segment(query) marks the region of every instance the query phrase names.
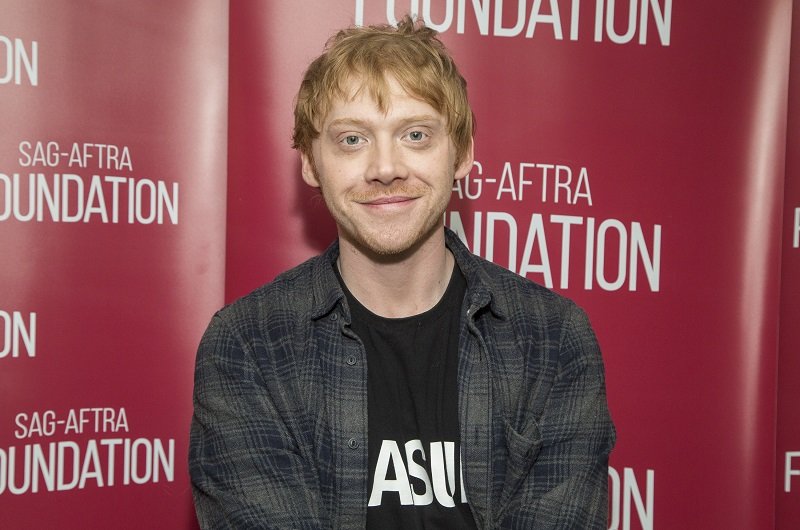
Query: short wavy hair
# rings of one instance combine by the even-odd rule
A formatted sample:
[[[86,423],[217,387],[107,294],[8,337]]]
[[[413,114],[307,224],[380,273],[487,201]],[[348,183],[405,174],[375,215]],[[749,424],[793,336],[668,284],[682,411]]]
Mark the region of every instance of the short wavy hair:
[[[437,32],[406,16],[396,26],[380,25],[347,28],[338,32],[328,42],[323,53],[309,65],[296,98],[294,115],[293,147],[311,158],[311,142],[320,136],[319,129],[335,99],[345,99],[355,95],[347,93],[348,81],[358,77],[362,82],[361,90],[367,90],[381,111],[386,112],[389,93],[387,76],[393,76],[409,94],[424,101],[445,117],[448,131],[456,149],[456,165],[463,161],[470,147],[474,130],[474,118],[467,96],[466,83],[446,48],[437,36]]]

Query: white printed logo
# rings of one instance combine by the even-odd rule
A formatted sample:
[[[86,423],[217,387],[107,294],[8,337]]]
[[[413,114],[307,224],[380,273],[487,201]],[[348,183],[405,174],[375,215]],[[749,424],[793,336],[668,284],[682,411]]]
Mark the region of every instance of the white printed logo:
[[[368,506],[381,506],[384,493],[398,493],[400,505],[413,505],[420,506],[429,505],[435,502],[444,507],[454,507],[456,502],[453,497],[455,490],[455,455],[456,447],[454,442],[431,442],[427,456],[421,440],[411,440],[404,444],[404,456],[395,440],[383,440],[377,461]],[[463,470],[459,465],[460,496],[459,503],[467,503],[463,480]],[[422,488],[417,488],[411,482],[409,477],[416,478],[422,482]],[[429,462],[430,475],[424,465]],[[388,478],[393,474],[395,478]]]

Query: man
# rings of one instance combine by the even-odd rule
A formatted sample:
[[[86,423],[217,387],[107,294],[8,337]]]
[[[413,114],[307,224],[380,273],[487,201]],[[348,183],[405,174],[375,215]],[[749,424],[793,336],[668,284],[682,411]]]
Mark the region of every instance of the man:
[[[607,460],[616,436],[607,410],[602,359],[585,314],[570,301],[471,254],[442,221],[454,181],[465,177],[473,166],[472,119],[464,80],[434,32],[406,18],[399,25],[349,29],[338,33],[307,71],[296,101],[294,143],[300,152],[304,182],[319,189],[338,228],[338,240],[323,254],[291,270],[215,315],[199,347],[189,462],[198,517],[204,528],[605,528],[607,507]]]

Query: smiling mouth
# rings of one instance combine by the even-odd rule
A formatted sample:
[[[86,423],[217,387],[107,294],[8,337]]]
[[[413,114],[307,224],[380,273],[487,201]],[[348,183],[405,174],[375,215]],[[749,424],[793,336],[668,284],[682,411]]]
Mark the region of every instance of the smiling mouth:
[[[387,197],[382,197],[362,202],[362,204],[369,205],[377,205],[394,204],[406,202],[413,200],[416,197],[402,196],[389,196]]]

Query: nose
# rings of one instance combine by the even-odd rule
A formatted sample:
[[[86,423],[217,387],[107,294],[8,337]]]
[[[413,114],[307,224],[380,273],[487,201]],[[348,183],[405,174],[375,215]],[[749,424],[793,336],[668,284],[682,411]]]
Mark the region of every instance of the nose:
[[[375,140],[373,147],[369,167],[365,176],[367,180],[388,185],[397,180],[407,179],[408,175],[408,170],[401,151],[401,147],[397,145],[389,138]]]

